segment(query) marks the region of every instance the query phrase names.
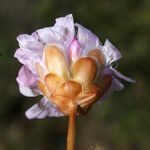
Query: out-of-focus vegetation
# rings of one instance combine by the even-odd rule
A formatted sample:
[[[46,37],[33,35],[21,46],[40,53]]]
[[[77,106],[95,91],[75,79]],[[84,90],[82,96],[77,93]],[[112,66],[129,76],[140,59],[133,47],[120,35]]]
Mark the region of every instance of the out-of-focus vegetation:
[[[18,71],[21,65],[18,62],[13,56],[15,49],[19,46],[16,40],[16,36],[22,33],[30,33],[35,30],[44,27],[53,25],[55,17],[64,16],[69,13],[73,13],[75,21],[90,29],[97,35],[98,35],[102,42],[108,37],[121,52],[123,56],[123,60],[120,60],[118,70],[136,80],[135,84],[124,83],[126,87],[124,91],[117,93],[113,93],[113,96],[100,105],[95,105],[86,117],[79,117],[78,120],[76,142],[76,150],[150,150],[150,102],[149,98],[150,80],[149,62],[150,58],[150,0],[87,0],[89,1],[81,0],[72,1],[64,0],[0,0],[0,150],[65,150],[67,126],[67,117],[61,118],[49,118],[42,120],[27,120],[24,115],[24,112],[33,104],[40,99],[40,97],[32,98],[27,98],[21,95],[18,90],[18,86],[15,80]]]

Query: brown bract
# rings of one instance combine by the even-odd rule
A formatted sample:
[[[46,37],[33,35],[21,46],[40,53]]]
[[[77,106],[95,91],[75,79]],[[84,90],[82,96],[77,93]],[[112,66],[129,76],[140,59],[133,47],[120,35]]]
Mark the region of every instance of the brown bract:
[[[104,58],[102,54],[101,54],[99,50],[93,50],[89,52],[88,57],[83,57],[78,59],[74,64],[70,65],[69,65],[63,52],[60,48],[54,45],[48,45],[45,49],[45,63],[49,72],[46,76],[43,77],[40,64],[36,64],[37,70],[40,79],[38,86],[42,93],[56,105],[60,111],[66,115],[70,115],[70,109],[72,105],[76,105],[77,107],[77,114],[80,115],[85,115],[91,107],[93,103],[94,103],[100,99],[107,90],[109,87],[111,83],[111,76],[107,75],[102,78],[99,83],[93,83],[96,78],[98,70],[97,66],[96,61],[100,64],[98,65],[101,66],[104,64]]]

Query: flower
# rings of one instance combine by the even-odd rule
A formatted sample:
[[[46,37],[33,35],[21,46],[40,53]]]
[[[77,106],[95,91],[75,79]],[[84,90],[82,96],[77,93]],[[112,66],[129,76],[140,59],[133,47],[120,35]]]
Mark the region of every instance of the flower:
[[[120,78],[130,82],[134,82],[133,80],[123,75],[116,70],[112,67],[112,63],[118,60],[122,57],[120,53],[111,42],[107,38],[103,46],[97,36],[90,31],[79,24],[74,24],[73,16],[71,14],[64,17],[57,18],[54,26],[40,29],[34,32],[30,35],[26,34],[18,35],[17,40],[19,43],[19,47],[16,51],[14,56],[20,61],[23,65],[18,74],[17,81],[19,85],[19,89],[22,94],[29,97],[33,97],[39,95],[43,95],[43,98],[37,104],[33,105],[30,109],[26,111],[26,116],[30,119],[37,118],[41,119],[47,117],[55,116],[56,117],[60,116],[69,115],[70,106],[76,104],[77,106],[77,115],[85,115],[94,103],[101,101],[106,98],[114,91],[119,91],[124,88],[123,84],[117,79]],[[77,34],[75,34],[75,26],[77,29]]]

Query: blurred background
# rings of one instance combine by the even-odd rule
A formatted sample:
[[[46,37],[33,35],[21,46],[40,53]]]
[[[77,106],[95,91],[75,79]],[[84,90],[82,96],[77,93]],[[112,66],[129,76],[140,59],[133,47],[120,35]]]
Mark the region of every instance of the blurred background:
[[[32,98],[27,98],[21,95],[18,90],[18,86],[15,79],[21,65],[13,56],[18,44],[16,40],[16,36],[22,33],[31,33],[37,29],[53,25],[56,17],[64,16],[70,13],[74,15],[75,22],[78,22],[98,35],[102,43],[107,38],[119,49],[123,56],[123,58],[119,62],[118,70],[124,74],[136,80],[135,84],[123,82],[126,87],[124,91],[114,93],[111,97],[100,105],[95,105],[88,114],[86,117],[78,117],[76,141],[76,150],[150,150],[150,102],[149,98],[150,86],[150,70],[149,66],[150,54],[150,0],[87,0],[89,1],[81,0],[72,1],[66,0],[0,0],[0,150],[66,150],[66,145],[67,125],[68,121],[68,117],[58,118],[49,118],[42,120],[30,120],[26,119],[24,112],[31,106],[40,99],[40,97]]]

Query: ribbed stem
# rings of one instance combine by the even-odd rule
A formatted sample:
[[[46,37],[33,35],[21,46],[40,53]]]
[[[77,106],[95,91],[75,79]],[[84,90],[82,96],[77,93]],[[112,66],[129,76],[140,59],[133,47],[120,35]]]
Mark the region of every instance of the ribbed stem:
[[[68,130],[67,145],[67,150],[74,150],[75,140],[75,132],[76,120],[76,116],[77,106],[76,105],[72,105],[70,109],[69,122],[68,126]]]

